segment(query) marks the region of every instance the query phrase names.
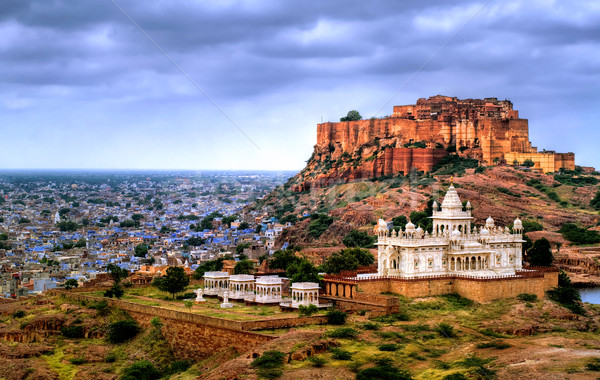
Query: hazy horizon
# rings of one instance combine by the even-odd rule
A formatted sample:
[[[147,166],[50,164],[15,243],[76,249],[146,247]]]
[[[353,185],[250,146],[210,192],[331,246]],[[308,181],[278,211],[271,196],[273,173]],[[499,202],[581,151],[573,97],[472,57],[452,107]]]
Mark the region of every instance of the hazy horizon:
[[[4,144],[0,152],[0,169],[159,170],[302,170],[316,143],[316,123],[337,120],[354,108],[365,118],[391,115],[393,105],[414,104],[418,98],[440,94],[462,98],[510,98],[522,118],[529,119],[531,143],[541,149],[576,153],[576,165],[600,166],[600,152],[597,148],[600,92],[600,4],[592,1],[463,1],[399,2],[394,1],[301,3],[286,1],[135,2],[131,0],[85,1],[4,0],[0,12],[0,29],[5,37],[0,45],[3,56],[0,79],[0,125]]]

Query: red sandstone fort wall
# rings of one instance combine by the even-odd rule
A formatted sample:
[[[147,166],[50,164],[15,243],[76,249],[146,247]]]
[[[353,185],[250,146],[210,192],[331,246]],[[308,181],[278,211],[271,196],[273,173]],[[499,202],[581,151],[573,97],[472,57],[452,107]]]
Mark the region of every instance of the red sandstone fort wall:
[[[395,278],[379,278],[371,280],[362,280],[357,282],[357,294],[369,294],[394,293],[413,298],[435,296],[446,294],[455,293],[478,302],[487,302],[498,299],[515,297],[520,294],[525,293],[536,294],[539,298],[543,298],[546,291],[558,285],[558,272],[554,270],[546,270],[528,274],[523,277],[515,277],[491,279],[480,279],[453,277],[403,279]],[[334,289],[334,283],[339,280],[325,278],[325,289]]]

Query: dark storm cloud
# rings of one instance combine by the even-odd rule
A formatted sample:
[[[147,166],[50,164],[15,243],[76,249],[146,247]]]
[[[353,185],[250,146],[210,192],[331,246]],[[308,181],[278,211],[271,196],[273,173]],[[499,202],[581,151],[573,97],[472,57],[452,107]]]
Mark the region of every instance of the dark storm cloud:
[[[514,106],[531,110],[528,117],[542,116],[543,109],[569,103],[584,120],[593,119],[589,105],[600,100],[596,89],[600,87],[600,7],[593,1],[493,0],[481,11],[484,1],[319,1],[148,1],[116,0],[120,7],[219,104],[236,108],[253,102],[253,109],[271,109],[274,103],[298,102],[272,119],[283,120],[292,109],[302,109],[311,122],[330,109],[338,113],[351,105],[374,113],[458,30],[478,12],[482,11],[418,74],[394,103],[439,93],[469,97],[487,96],[510,97],[521,102]],[[30,109],[43,114],[43,109],[92,109],[88,114],[111,125],[107,129],[126,128],[149,110],[165,112],[139,124],[169,122],[169,109],[176,109],[191,119],[201,108],[203,115],[214,111],[215,120],[224,120],[207,99],[110,0],[2,0],[0,7],[0,106],[10,113]],[[66,125],[64,112],[43,118],[44,122]],[[258,119],[250,121],[259,136],[268,126]],[[76,130],[65,125],[65,134]],[[391,103],[382,113],[391,113]]]

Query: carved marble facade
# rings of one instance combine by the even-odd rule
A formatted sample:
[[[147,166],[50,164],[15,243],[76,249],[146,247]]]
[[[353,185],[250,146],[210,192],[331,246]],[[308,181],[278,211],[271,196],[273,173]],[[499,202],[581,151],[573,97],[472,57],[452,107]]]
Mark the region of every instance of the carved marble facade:
[[[380,219],[377,230],[378,238],[378,275],[385,276],[417,277],[435,275],[464,275],[482,277],[490,277],[512,275],[522,268],[522,223],[519,219],[515,220],[512,232],[506,227],[497,227],[491,217],[487,219],[485,226],[478,228],[472,226],[471,206],[469,201],[464,208],[455,188],[451,184],[439,211],[436,201],[433,205],[433,232],[429,233],[409,222],[404,231],[389,230],[386,222]]]

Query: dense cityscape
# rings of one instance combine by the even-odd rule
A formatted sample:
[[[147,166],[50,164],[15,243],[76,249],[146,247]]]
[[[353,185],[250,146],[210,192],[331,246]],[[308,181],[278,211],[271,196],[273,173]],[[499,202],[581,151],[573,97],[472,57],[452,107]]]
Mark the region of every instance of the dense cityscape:
[[[197,174],[189,172],[96,172],[5,172],[0,175],[0,293],[2,297],[27,296],[62,286],[66,280],[75,279],[82,285],[87,282],[93,283],[99,273],[106,273],[107,264],[115,264],[129,272],[149,273],[170,266],[182,266],[193,272],[201,262],[229,256],[237,260],[236,246],[244,245],[248,257],[255,259],[272,251],[273,241],[285,226],[278,223],[276,218],[254,212],[244,212],[244,205],[261,198],[287,179],[286,173],[267,172],[256,174],[228,172],[220,172]]]

